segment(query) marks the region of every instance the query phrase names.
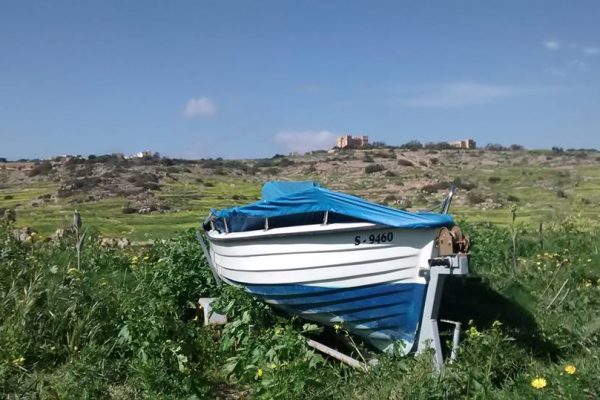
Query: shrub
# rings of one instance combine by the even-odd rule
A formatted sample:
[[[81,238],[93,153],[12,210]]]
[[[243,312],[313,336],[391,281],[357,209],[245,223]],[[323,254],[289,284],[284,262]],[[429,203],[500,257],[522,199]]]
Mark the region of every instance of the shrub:
[[[485,198],[481,193],[475,192],[469,192],[467,196],[468,202],[473,205],[480,204],[484,202],[485,202]]]
[[[447,182],[438,182],[432,184],[424,185],[420,190],[426,193],[432,194],[437,192],[440,190],[446,190],[450,188],[451,184]]]
[[[411,161],[404,159],[398,159],[398,165],[402,166],[413,167],[414,167],[414,163],[411,162]]]
[[[558,189],[556,192],[556,196],[559,198],[567,198],[567,194],[561,189]]]
[[[413,140],[401,145],[400,148],[405,149],[411,150],[415,150],[422,149],[423,147],[422,143],[416,140]]]
[[[121,393],[137,393],[134,397],[157,398],[167,393],[175,398],[208,397],[210,391],[208,370],[213,366],[217,349],[211,338],[211,332],[198,326],[193,320],[195,307],[191,300],[216,294],[213,278],[202,257],[193,231],[172,240],[157,244],[141,257],[131,257],[113,250],[96,247],[97,238],[89,237],[82,253],[81,269],[73,268],[74,254],[70,243],[42,244],[31,251],[2,231],[0,235],[0,292],[9,295],[0,304],[0,391],[9,397],[46,398],[105,398],[113,389]]]
[[[452,182],[453,185],[460,189],[464,190],[469,191],[476,188],[478,186],[474,183],[472,183],[467,181],[463,181],[461,177],[456,177]]]
[[[385,168],[383,165],[379,164],[375,164],[365,167],[365,173],[369,174],[383,171]]]
[[[272,175],[277,175],[281,173],[281,169],[274,167],[270,168],[266,168],[264,171],[265,174]]]
[[[281,167],[285,167],[290,166],[295,164],[295,162],[294,161],[287,158],[281,158],[278,165]]]
[[[138,210],[134,207],[127,203],[124,207],[123,205],[122,212],[124,214],[132,214],[137,212]]]
[[[501,180],[501,178],[496,176],[490,176],[488,179],[489,183],[495,184],[500,182]]]
[[[429,149],[443,150],[454,149],[455,147],[450,145],[448,142],[431,142],[424,145],[424,148]]]
[[[392,171],[387,170],[385,173],[385,176],[388,177],[394,177],[398,176]]]
[[[52,165],[49,161],[45,161],[37,164],[29,171],[28,176],[30,177],[34,177],[40,175],[47,175],[53,171],[53,169]]]
[[[494,143],[490,143],[485,146],[485,150],[490,151],[505,151],[506,149],[505,147],[500,144]]]
[[[395,202],[396,200],[396,196],[392,195],[388,195],[384,198],[383,202],[387,204],[391,204]]]
[[[512,195],[508,195],[507,197],[507,201],[512,202],[520,202],[520,199],[516,196]]]
[[[127,181],[142,189],[147,190],[160,190],[159,178],[156,174],[148,173],[143,173],[135,172],[127,178]]]

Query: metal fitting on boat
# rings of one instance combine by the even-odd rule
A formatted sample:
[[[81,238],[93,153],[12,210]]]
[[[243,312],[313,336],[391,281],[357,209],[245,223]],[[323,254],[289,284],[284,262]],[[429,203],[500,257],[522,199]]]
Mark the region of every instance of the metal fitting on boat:
[[[463,234],[461,229],[456,225],[450,229],[442,227],[439,232],[435,243],[440,256],[445,256],[462,253],[468,253],[470,246],[470,240],[468,236]]]

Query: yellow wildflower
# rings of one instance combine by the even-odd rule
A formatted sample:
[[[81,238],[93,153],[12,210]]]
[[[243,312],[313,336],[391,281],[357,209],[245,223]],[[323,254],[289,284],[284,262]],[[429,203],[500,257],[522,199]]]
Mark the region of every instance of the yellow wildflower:
[[[538,266],[542,264],[541,261],[537,261],[536,264],[537,266],[538,264]]]
[[[144,256],[143,259],[143,261],[148,261],[149,260],[149,256]]]
[[[547,381],[545,378],[539,377],[535,377],[531,382],[531,386],[537,389],[542,389],[547,386]]]
[[[588,287],[592,286],[592,282],[588,280],[586,280],[584,285],[586,286],[584,287]]]
[[[568,364],[570,365],[565,366],[564,370],[567,374],[571,375],[575,374],[576,370],[576,367],[574,365]]]
[[[277,368],[277,364],[273,363],[272,363],[270,367],[272,368],[270,369],[273,369]]]
[[[263,370],[259,368],[257,372],[257,376],[259,379],[262,378],[263,374]]]
[[[475,326],[472,326],[466,331],[468,336],[471,338],[476,338],[480,336],[481,336],[481,334],[477,329]]]
[[[280,335],[282,333],[282,329],[280,327],[276,327],[274,331],[275,335]]]
[[[342,326],[339,324],[335,324],[334,327],[336,333],[338,333],[342,330]]]
[[[24,364],[25,358],[21,356],[13,360],[12,363],[16,366],[20,367]]]

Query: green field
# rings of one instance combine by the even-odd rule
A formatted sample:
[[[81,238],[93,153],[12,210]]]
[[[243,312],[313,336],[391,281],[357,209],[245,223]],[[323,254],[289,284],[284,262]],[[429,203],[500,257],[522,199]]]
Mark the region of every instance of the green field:
[[[215,186],[209,187],[195,183],[166,183],[157,197],[168,201],[175,209],[179,207],[180,211],[165,213],[141,214],[123,214],[122,209],[127,202],[126,198],[120,197],[110,198],[78,204],[69,204],[64,201],[46,204],[38,207],[26,206],[17,207],[17,226],[31,226],[42,235],[49,236],[58,228],[69,227],[75,210],[79,211],[87,226],[107,237],[126,237],[138,241],[170,237],[177,232],[194,227],[199,227],[211,208],[230,206],[237,204],[233,197],[240,194],[254,200],[259,197],[260,185],[234,179],[220,178],[206,180]],[[10,200],[0,200],[0,207],[11,207],[32,201],[39,196],[53,192],[56,188],[50,185],[37,184],[0,189],[0,199],[6,196],[15,196]]]
[[[146,166],[145,171],[166,171],[160,182],[160,190],[152,192],[153,199],[169,204],[170,210],[164,213],[156,212],[149,214],[124,214],[122,209],[132,198],[118,194],[89,201],[85,200],[85,194],[34,204],[37,197],[54,193],[69,174],[51,175],[43,179],[22,179],[18,182],[0,184],[0,208],[15,208],[17,215],[17,226],[30,226],[43,235],[51,235],[58,227],[68,227],[74,209],[79,211],[89,227],[98,231],[102,236],[117,237],[124,236],[136,241],[169,237],[176,232],[192,227],[198,227],[211,208],[221,208],[248,203],[259,198],[261,184],[268,180],[316,180],[327,186],[397,207],[390,198],[408,199],[410,210],[426,209],[442,199],[451,182],[457,178],[469,185],[466,189],[459,189],[451,211],[457,219],[472,222],[486,221],[504,225],[510,221],[510,211],[513,206],[518,206],[521,221],[533,225],[552,219],[559,219],[575,214],[597,220],[600,212],[600,158],[593,154],[583,157],[578,153],[557,156],[536,152],[461,152],[450,152],[435,154],[427,152],[403,152],[388,150],[357,152],[332,156],[322,155],[291,158],[283,167],[255,167],[267,161],[234,161],[232,166],[219,167],[219,172],[209,168],[197,168],[183,173],[179,167]],[[365,168],[375,163],[384,166],[384,171],[371,174],[365,173]],[[427,192],[422,190],[430,182],[441,182],[439,191]],[[254,172],[240,171],[233,166],[241,163],[254,168]],[[415,167],[405,167],[396,163],[401,157],[412,162]],[[282,165],[280,160],[268,160],[268,165]],[[485,202],[479,204],[472,199],[479,197]],[[368,156],[373,160],[368,162],[362,161]]]

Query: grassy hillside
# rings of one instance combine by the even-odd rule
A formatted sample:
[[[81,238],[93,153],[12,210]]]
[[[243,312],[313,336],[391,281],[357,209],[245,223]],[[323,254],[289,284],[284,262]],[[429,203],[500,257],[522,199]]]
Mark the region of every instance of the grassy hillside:
[[[377,202],[408,209],[424,209],[439,202],[453,181],[460,188],[452,209],[457,218],[473,222],[486,221],[503,224],[509,223],[511,206],[518,206],[521,220],[531,224],[575,214],[597,219],[600,211],[600,153],[589,151],[558,152],[544,151],[489,151],[372,149],[257,160],[202,160],[196,161],[91,159],[32,164],[33,170],[11,170],[11,164],[0,165],[0,209],[11,208],[16,210],[18,226],[30,226],[44,235],[50,235],[57,227],[68,226],[73,209],[78,209],[89,226],[110,237],[124,236],[137,240],[169,237],[175,232],[198,225],[211,208],[220,208],[249,202],[259,198],[261,184],[268,180],[316,180],[329,187],[358,195]]]

